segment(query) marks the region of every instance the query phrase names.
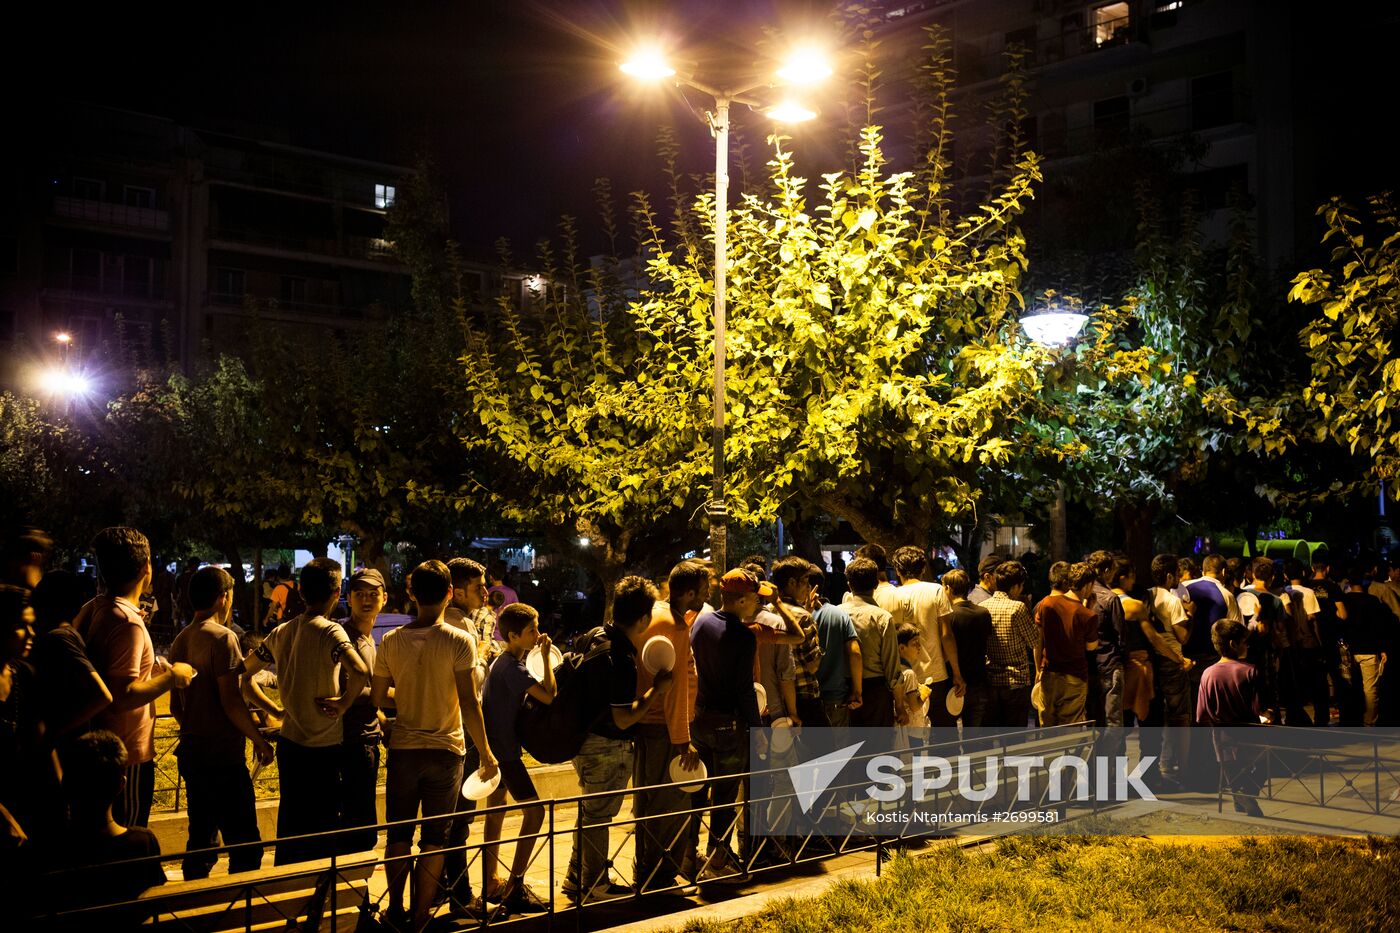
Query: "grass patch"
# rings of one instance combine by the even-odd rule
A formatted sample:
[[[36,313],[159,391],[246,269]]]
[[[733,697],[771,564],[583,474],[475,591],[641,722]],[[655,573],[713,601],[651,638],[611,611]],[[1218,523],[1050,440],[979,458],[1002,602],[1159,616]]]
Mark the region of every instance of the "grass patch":
[[[690,933],[812,933],[834,929],[849,931],[1023,931],[1073,928],[1144,931],[1239,931],[1400,930],[1400,839],[1353,840],[1292,837],[1164,845],[1143,839],[1072,836],[1022,836],[1003,839],[990,852],[941,847],[931,853],[892,859],[879,880],[839,882],[819,898],[779,901],[755,916],[727,922],[695,921],[683,928]]]

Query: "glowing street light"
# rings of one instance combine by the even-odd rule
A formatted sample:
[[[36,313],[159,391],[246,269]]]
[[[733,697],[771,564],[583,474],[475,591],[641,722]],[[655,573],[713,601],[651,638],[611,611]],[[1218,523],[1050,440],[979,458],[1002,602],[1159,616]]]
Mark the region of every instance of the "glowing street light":
[[[86,397],[92,392],[92,381],[83,375],[64,368],[53,368],[43,371],[39,378],[40,388],[49,395],[71,400]]]
[[[655,48],[646,48],[640,50],[630,59],[620,65],[620,70],[632,77],[647,81],[655,81],[667,78],[676,74],[675,70],[668,65],[660,51]]]
[[[796,85],[810,85],[819,83],[832,75],[832,70],[826,55],[819,49],[810,46],[796,49],[791,53],[781,69],[776,73],[785,83]]]
[[[54,335],[55,341],[66,346],[72,342],[72,335],[62,330]]]
[[[1079,334],[1089,319],[1083,313],[1051,310],[1031,314],[1021,318],[1020,322],[1028,337],[1040,345],[1050,347],[1062,347],[1073,341]]]
[[[715,178],[715,259],[713,417],[712,437],[713,455],[712,497],[707,508],[710,525],[711,560],[721,574],[727,569],[727,508],[724,498],[725,476],[724,440],[725,436],[725,385],[728,159],[729,109],[732,102],[758,108],[758,102],[746,96],[752,91],[780,84],[810,84],[828,77],[832,70],[819,53],[809,48],[799,49],[777,74],[775,80],[766,80],[736,88],[724,89],[708,86],[687,75],[677,75],[654,45],[644,48],[620,67],[623,72],[638,79],[652,81],[674,77],[677,85],[685,85],[714,99],[714,111],[705,115],[716,145]],[[816,117],[815,111],[789,101],[765,111],[768,117],[779,122],[801,122]]]
[[[817,113],[795,101],[785,100],[776,106],[765,111],[765,115],[777,122],[786,123],[796,123],[805,122],[815,118]]]

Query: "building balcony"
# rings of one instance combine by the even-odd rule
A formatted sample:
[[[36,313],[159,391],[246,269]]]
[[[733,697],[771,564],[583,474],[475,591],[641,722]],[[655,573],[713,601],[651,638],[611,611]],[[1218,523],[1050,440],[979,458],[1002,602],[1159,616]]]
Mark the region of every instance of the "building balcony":
[[[241,312],[247,308],[250,301],[261,310],[272,316],[292,315],[301,318],[325,319],[329,318],[358,320],[364,315],[361,309],[347,307],[339,303],[330,303],[257,296],[257,295],[210,292],[206,294],[205,305],[226,312],[234,308]]]
[[[291,253],[338,258],[359,259],[392,263],[397,262],[392,242],[381,238],[346,236],[341,238],[293,235],[241,228],[219,226],[210,229],[210,239],[259,247]]]
[[[166,285],[159,282],[90,276],[66,273],[47,276],[44,283],[45,293],[52,297],[69,297],[85,299],[96,297],[127,299],[133,302],[166,303],[168,298]]]
[[[168,211],[130,206],[67,196],[58,196],[53,199],[53,214],[61,218],[99,225],[163,233],[168,233],[170,229],[170,219]]]

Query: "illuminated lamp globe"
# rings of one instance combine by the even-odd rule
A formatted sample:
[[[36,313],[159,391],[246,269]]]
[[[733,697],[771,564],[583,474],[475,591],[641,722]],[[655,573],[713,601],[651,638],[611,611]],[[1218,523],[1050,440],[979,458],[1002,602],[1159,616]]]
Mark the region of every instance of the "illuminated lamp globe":
[[[674,75],[676,71],[668,65],[660,52],[655,49],[645,49],[637,52],[632,58],[620,65],[620,70],[624,73],[635,78],[652,81],[661,80]]]
[[[1065,346],[1075,339],[1088,321],[1088,315],[1076,312],[1050,311],[1027,315],[1019,320],[1029,338],[1043,346],[1056,347]]]
[[[793,51],[777,74],[786,83],[796,85],[809,85],[821,82],[832,74],[832,69],[823,52],[814,48],[800,48]]]
[[[784,123],[798,123],[811,120],[818,116],[816,112],[793,101],[785,101],[766,111],[766,116],[777,122]]]

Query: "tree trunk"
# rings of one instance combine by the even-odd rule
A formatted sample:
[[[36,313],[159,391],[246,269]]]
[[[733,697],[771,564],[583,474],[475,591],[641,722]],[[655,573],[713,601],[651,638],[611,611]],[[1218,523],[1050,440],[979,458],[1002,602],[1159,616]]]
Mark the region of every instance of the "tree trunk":
[[[231,565],[231,573],[234,583],[234,601],[240,615],[240,623],[247,631],[257,631],[261,620],[257,619],[257,608],[254,590],[245,579],[240,548],[234,542],[224,542],[221,549],[226,561]]]
[[[795,521],[786,524],[788,535],[793,547],[793,553],[806,559],[818,565],[823,566],[819,540],[811,530],[811,525],[807,521]]]
[[[840,496],[823,496],[819,501],[820,505],[836,516],[849,522],[854,530],[868,543],[878,544],[890,552],[904,545],[913,544],[924,548],[930,538],[929,527],[896,526],[871,515],[858,505]]]
[[[582,563],[598,577],[603,586],[604,622],[611,622],[616,583],[620,580],[627,565],[627,552],[633,536],[631,531],[610,532],[585,519],[579,519],[576,523],[577,536],[589,538],[589,545],[582,557]]]
[[[1121,504],[1114,509],[1123,534],[1123,548],[1136,571],[1139,581],[1151,581],[1151,564],[1154,553],[1153,522],[1159,510],[1157,502]]]

